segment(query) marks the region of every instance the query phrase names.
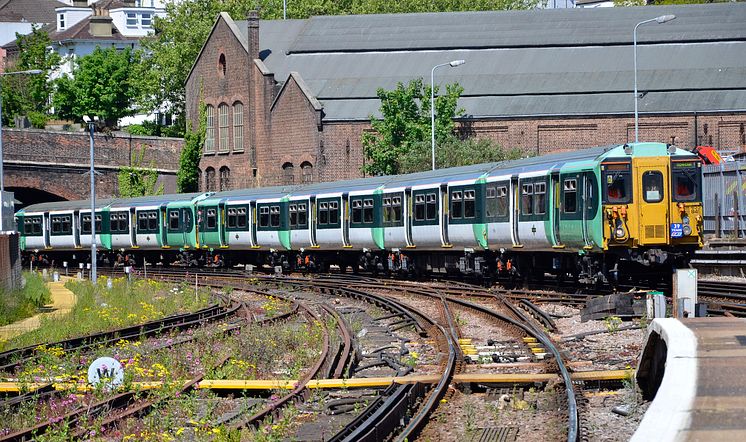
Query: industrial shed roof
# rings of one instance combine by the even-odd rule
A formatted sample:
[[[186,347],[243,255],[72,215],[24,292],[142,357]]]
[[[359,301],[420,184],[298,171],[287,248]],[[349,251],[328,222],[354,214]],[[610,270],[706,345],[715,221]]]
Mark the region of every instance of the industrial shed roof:
[[[378,88],[391,89],[398,83],[422,77],[427,84],[432,66],[458,58],[468,62],[456,69],[442,68],[437,73],[438,84],[457,82],[465,88],[459,103],[468,117],[510,117],[534,115],[584,115],[633,113],[632,30],[637,22],[663,14],[675,14],[678,19],[661,25],[652,23],[638,29],[638,84],[643,96],[640,102],[641,112],[658,113],[689,111],[709,112],[743,110],[746,105],[746,3],[725,3],[700,5],[651,6],[623,8],[578,9],[313,17],[306,20],[260,21],[260,57],[278,81],[285,81],[292,71],[298,72],[314,96],[323,104],[324,120],[367,120],[370,115],[379,116]],[[235,22],[244,42],[248,37],[246,20]]]

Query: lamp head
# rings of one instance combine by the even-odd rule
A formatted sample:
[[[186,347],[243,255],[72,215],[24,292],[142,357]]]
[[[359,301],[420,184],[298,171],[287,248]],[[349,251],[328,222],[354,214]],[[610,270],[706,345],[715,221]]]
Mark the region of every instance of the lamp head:
[[[672,15],[666,15],[660,16],[655,19],[656,22],[660,24],[665,23],[669,21],[673,20],[677,17],[676,16],[671,14]]]
[[[85,123],[89,123],[91,122],[91,118],[89,116],[85,115],[84,117],[83,115],[83,120]]]
[[[452,67],[456,67],[464,64],[467,62],[464,60],[455,60],[453,61],[452,61],[448,64]]]

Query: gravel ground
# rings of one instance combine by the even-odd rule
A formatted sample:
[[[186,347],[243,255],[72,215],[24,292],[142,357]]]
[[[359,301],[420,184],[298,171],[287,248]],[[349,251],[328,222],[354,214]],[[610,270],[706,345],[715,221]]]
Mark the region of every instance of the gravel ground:
[[[581,417],[581,425],[588,440],[593,441],[626,441],[630,439],[641,421],[650,402],[642,402],[638,395],[631,389],[626,388],[621,390],[614,391],[584,392],[583,398],[588,401]],[[627,417],[612,412],[613,408],[620,405],[625,405],[629,407],[630,413]]]

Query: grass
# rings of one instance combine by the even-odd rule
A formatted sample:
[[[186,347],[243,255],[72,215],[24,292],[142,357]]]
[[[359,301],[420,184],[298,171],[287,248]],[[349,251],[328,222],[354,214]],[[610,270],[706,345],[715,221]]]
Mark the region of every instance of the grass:
[[[40,274],[33,272],[23,272],[26,283],[22,289],[8,291],[0,289],[0,326],[12,323],[23,319],[32,316],[37,313],[37,309],[51,302],[51,294]]]
[[[206,288],[201,288],[196,296],[193,287],[187,284],[176,286],[152,280],[137,280],[129,283],[123,278],[113,279],[112,289],[107,289],[105,278],[100,278],[96,286],[88,281],[69,281],[66,285],[77,297],[77,302],[70,314],[63,319],[55,318],[43,318],[39,329],[16,337],[5,343],[0,343],[0,351],[47,342],[53,342],[77,336],[104,331],[158,319],[173,314],[197,310],[208,305],[210,301],[210,291]],[[36,280],[25,287],[38,286]]]

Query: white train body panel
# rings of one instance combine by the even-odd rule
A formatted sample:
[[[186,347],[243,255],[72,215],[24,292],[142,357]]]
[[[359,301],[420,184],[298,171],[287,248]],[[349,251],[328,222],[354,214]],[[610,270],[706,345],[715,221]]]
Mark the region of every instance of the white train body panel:
[[[42,212],[31,212],[29,213],[25,213],[23,217],[37,217],[37,216],[42,218],[42,225],[41,223],[42,234],[38,236],[24,236],[25,240],[25,249],[30,251],[39,250],[39,251],[44,250],[46,246],[45,237],[47,230],[48,232],[47,219]]]
[[[49,221],[50,225],[49,230],[49,245],[54,250],[76,250],[75,237],[76,233],[79,232],[73,211],[65,211],[53,212],[49,211]],[[62,216],[69,217],[72,226],[70,234],[58,235],[53,234],[52,229],[53,224],[52,219],[57,216]]]
[[[160,208],[159,206],[137,206],[135,214],[135,223],[138,223],[138,214],[143,211],[157,211],[157,217],[159,228],[159,232],[147,233],[136,233],[136,239],[137,247],[142,250],[160,250],[161,246],[159,243],[159,235],[161,235],[160,229],[160,225],[162,222]],[[137,224],[135,224],[134,228],[137,228]]]

